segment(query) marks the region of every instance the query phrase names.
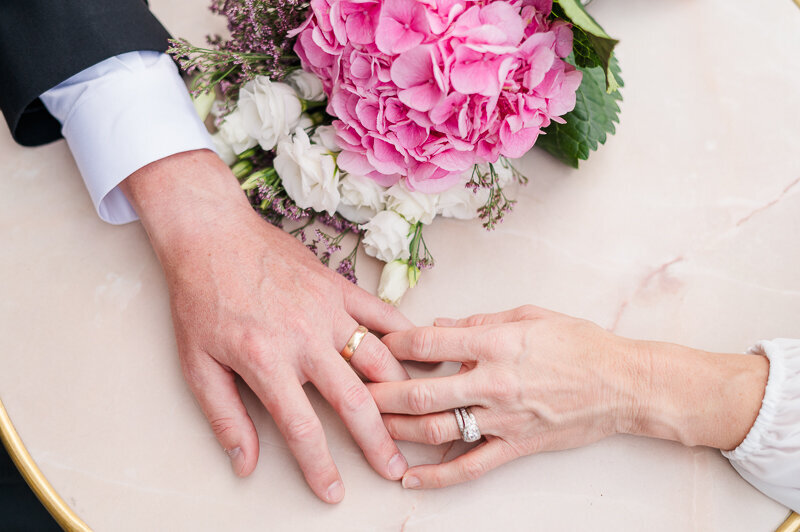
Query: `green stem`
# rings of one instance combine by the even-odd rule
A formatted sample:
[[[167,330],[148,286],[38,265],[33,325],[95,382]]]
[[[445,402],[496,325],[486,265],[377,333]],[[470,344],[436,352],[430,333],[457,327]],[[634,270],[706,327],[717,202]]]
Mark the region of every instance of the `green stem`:
[[[263,169],[253,173],[242,183],[241,188],[244,190],[249,190],[258,187],[261,183],[269,186],[273,186],[277,184],[279,180],[277,173],[274,168],[271,167]]]
[[[314,215],[310,216],[308,222],[307,222],[303,225],[291,231],[290,232],[291,235],[296,237],[297,235],[312,224],[314,223],[316,217],[317,216]]]
[[[415,232],[411,242],[409,250],[410,254],[409,264],[414,266],[418,263],[419,257],[419,249],[422,238],[422,228],[423,224],[419,221],[415,226],[414,230]]]

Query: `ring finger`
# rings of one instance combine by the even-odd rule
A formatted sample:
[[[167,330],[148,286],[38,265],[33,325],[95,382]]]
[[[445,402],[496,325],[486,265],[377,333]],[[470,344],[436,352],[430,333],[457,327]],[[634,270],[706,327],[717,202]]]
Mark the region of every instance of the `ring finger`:
[[[416,416],[392,414],[383,414],[383,420],[391,437],[396,440],[409,441],[436,445],[462,439],[462,435],[457,423],[454,411],[447,411],[438,413]],[[495,417],[488,409],[481,407],[469,407],[469,412],[473,414],[477,424],[482,434],[495,434],[496,422]]]
[[[405,380],[409,378],[408,374],[400,363],[380,340],[371,333],[367,333],[355,349],[349,361],[351,365],[370,381],[375,382],[384,382]],[[337,340],[336,345],[340,353],[360,325],[350,316],[343,316],[339,321],[336,328],[337,334]]]

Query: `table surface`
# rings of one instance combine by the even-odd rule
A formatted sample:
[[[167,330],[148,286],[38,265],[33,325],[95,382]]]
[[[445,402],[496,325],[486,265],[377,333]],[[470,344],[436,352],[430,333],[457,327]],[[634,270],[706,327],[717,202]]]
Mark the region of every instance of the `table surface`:
[[[437,530],[458,528],[477,530],[774,530],[788,512],[743,481],[717,451],[634,437],[613,437],[585,448],[522,458],[472,483],[438,491],[407,491],[373,473],[332,409],[310,388],[347,488],[345,502],[331,507],[314,498],[269,416],[248,390],[244,397],[261,436],[261,461],[251,478],[236,479],[180,374],[163,275],[139,223],[114,227],[98,220],[64,141],[30,150],[15,145],[3,125],[0,129],[0,395],[34,459],[67,503],[95,530]],[[486,234],[476,222],[437,221],[425,234],[438,262],[400,306],[418,324],[428,323],[437,315],[458,316],[531,302],[592,320],[623,335],[672,341],[710,350],[740,352],[761,338],[800,337],[800,254],[796,246],[800,220],[800,11],[788,0],[763,1],[756,10],[743,1],[708,0],[600,0],[590,10],[622,42],[618,50],[626,84],[619,132],[577,172],[536,150],[519,163],[532,182],[521,190],[518,208],[498,230]],[[223,30],[225,21],[204,11],[205,2],[152,0],[153,9],[172,32],[200,43],[206,33]],[[463,449],[400,444],[412,463],[439,461]],[[379,265],[367,258],[359,261],[361,284],[374,291]]]

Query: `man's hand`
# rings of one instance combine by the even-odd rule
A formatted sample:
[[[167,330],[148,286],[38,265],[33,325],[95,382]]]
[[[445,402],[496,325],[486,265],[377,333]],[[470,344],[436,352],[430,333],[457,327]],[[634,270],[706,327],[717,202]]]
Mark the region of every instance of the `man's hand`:
[[[331,271],[297,240],[265,222],[251,208],[227,166],[212,152],[202,150],[170,156],[138,170],[123,183],[123,189],[140,216],[167,277],[178,348],[184,374],[223,448],[230,456],[235,473],[245,477],[256,467],[260,447],[256,431],[235,386],[235,374],[241,375],[273,416],[313,491],[324,501],[335,504],[344,496],[343,484],[328,449],[322,427],[301,386],[310,380],[336,409],[373,468],[386,479],[400,479],[408,464],[386,431],[377,408],[365,386],[339,353],[359,324],[384,333],[411,328],[411,323],[399,312]],[[350,363],[372,381],[403,380],[409,375],[376,337],[369,334],[361,343]]]

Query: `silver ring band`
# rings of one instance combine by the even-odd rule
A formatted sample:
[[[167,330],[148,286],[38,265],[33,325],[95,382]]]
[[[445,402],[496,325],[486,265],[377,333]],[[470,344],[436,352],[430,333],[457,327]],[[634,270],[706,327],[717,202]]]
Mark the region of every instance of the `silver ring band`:
[[[459,430],[461,432],[463,441],[469,443],[477,441],[481,438],[481,433],[474,415],[465,407],[455,408],[454,412]]]

